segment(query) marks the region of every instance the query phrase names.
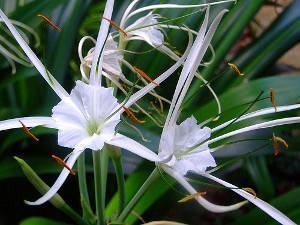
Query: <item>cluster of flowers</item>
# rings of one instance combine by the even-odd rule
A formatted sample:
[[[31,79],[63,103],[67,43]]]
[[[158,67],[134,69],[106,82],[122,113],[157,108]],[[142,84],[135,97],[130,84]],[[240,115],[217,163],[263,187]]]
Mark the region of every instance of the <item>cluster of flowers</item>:
[[[131,152],[145,159],[153,162],[164,171],[175,179],[192,195],[198,194],[186,177],[189,172],[193,172],[216,182],[230,189],[257,206],[281,223],[286,224],[294,224],[289,218],[267,203],[248,192],[214,176],[206,169],[217,165],[212,153],[222,148],[210,149],[210,145],[224,139],[250,131],[300,122],[300,117],[292,117],[273,120],[248,126],[211,138],[215,134],[225,128],[230,124],[260,116],[300,108],[299,104],[266,108],[235,118],[216,127],[210,128],[206,126],[207,121],[199,124],[193,116],[177,124],[181,106],[206,52],[210,46],[211,40],[226,10],[221,11],[209,26],[209,5],[227,1],[222,1],[214,3],[198,5],[184,5],[168,4],[152,5],[134,10],[139,0],[133,0],[124,13],[119,26],[111,20],[115,0],[108,0],[106,5],[97,40],[89,36],[84,37],[79,44],[80,68],[82,75],[82,81],[78,80],[70,94],[58,83],[30,48],[5,14],[0,10],[1,18],[35,67],[61,100],[53,109],[51,117],[26,117],[0,121],[0,130],[5,130],[18,128],[42,126],[58,130],[58,145],[73,149],[66,159],[65,167],[54,184],[47,193],[35,202],[25,202],[31,205],[40,205],[51,199],[63,184],[80,154],[87,149],[95,151],[101,151],[105,144],[115,146]],[[158,154],[132,139],[120,133],[116,128],[121,120],[121,115],[145,95],[149,93],[155,95],[154,89],[171,75],[182,66],[181,73],[174,93],[160,139]],[[152,80],[124,59],[126,44],[133,40],[142,40],[171,58],[175,63],[163,73]],[[204,20],[198,33],[184,26],[165,25],[158,22],[160,16],[150,11],[154,9],[165,8],[173,9],[180,8],[195,8],[202,7],[205,12]],[[128,67],[131,71],[143,76],[150,82],[121,102],[114,96],[114,88],[122,89],[121,81],[130,84],[130,82],[122,72],[121,65]],[[184,53],[180,56],[174,53],[165,43],[163,29],[179,29],[187,32],[189,40]],[[221,213],[238,209],[248,201],[244,201],[230,206],[217,205],[208,201],[200,194],[194,198],[205,208],[213,212]],[[95,45],[84,57],[82,54],[82,46],[86,40],[91,40]],[[151,12],[128,25],[130,19],[143,12]],[[114,87],[105,87],[102,83],[102,76],[110,80]],[[111,25],[119,30],[118,34],[108,33]],[[119,44],[114,40],[118,36]]]

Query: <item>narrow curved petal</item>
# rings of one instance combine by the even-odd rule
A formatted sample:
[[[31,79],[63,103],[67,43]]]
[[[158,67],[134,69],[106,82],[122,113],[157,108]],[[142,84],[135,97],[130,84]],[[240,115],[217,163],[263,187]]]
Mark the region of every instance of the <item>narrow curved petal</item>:
[[[187,79],[185,84],[177,101],[173,112],[172,119],[170,122],[171,124],[174,123],[176,118],[177,118],[177,114],[187,92],[193,79],[196,72],[207,50],[215,32],[224,15],[228,10],[225,9],[220,12],[213,21],[207,32],[203,41],[204,42],[200,42],[201,47],[196,55],[193,55],[192,58],[194,61],[191,65],[187,66],[187,68],[192,67],[187,71],[191,74],[190,75]],[[198,48],[197,44],[196,46],[196,50]],[[187,62],[189,63],[188,59]],[[209,10],[208,8],[207,11]],[[195,59],[193,58],[196,57]]]
[[[134,7],[140,0],[135,0],[133,1],[129,4],[127,8],[123,14],[120,24],[120,27],[123,28],[125,27],[125,22],[126,24],[127,17],[131,11]]]
[[[231,2],[233,2],[236,0],[223,0],[225,1],[220,1],[209,3],[200,4],[196,5],[188,5],[170,4],[162,4],[152,5],[140,8],[141,9],[136,10],[129,14],[126,18],[127,20],[133,16],[142,12],[151,10],[156,9],[178,9],[195,8],[202,8],[214,5]]]
[[[61,99],[64,97],[68,96],[68,94],[66,91],[57,81],[49,72],[46,68],[31,49],[21,36],[19,33],[1,9],[0,10],[0,16],[14,37],[33,64],[42,76],[50,86]]]
[[[208,141],[207,143],[210,144],[226,138],[242,133],[259,129],[263,129],[278,126],[291,124],[300,123],[300,117],[289,117],[291,118],[287,118],[279,119],[275,120],[257,124],[239,129],[225,134],[217,137]]]
[[[98,65],[100,55],[104,47],[104,45],[108,36],[108,35],[110,24],[107,20],[102,19],[98,35],[94,53],[92,65],[90,73],[90,84],[97,84],[101,83],[101,73],[100,71],[96,77],[97,63]],[[111,19],[114,5],[114,0],[107,0],[107,1],[103,16],[107,19]]]
[[[235,204],[227,206],[217,205],[212,203],[208,201],[204,198],[200,196],[196,198],[197,202],[209,211],[216,213],[222,213],[236,210],[238,209],[247,203],[247,201],[245,201]],[[179,184],[183,187],[192,195],[197,193],[197,192],[193,187],[186,179],[185,177],[176,172],[171,169],[167,168],[164,168],[165,171],[171,176],[175,179],[176,179]]]
[[[230,189],[249,201],[258,207],[262,210],[280,223],[286,225],[297,225],[285,215],[281,212],[269,204],[247,192],[227,182],[220,179],[209,174],[201,174],[204,176]]]
[[[132,139],[120,134],[116,134],[116,136],[112,139],[110,141],[106,141],[106,143],[111,145],[119,147],[129,151],[141,157],[150,161],[154,161],[155,162],[160,161],[160,160],[157,154],[154,153],[154,152],[142,145]]]
[[[19,118],[11,119],[8,120],[0,121],[0,131],[18,128],[22,128],[22,124],[18,121],[21,121],[25,126],[29,128],[31,127],[42,126],[50,128],[56,128],[55,123],[55,121],[50,117],[23,117]]]
[[[293,104],[295,105],[279,106],[278,106],[276,111],[274,107],[272,107],[262,109],[249,113],[243,116],[236,120],[236,118],[235,118],[224,123],[212,129],[212,132],[215,132],[229,125],[230,124],[234,121],[235,121],[235,123],[248,119],[264,115],[280,112],[288,111],[300,108],[300,104]]]
[[[31,205],[40,205],[46,202],[52,198],[58,191],[66,180],[70,172],[68,169],[64,168],[59,176],[53,185],[48,191],[47,193],[37,200],[33,202],[29,201],[25,201],[26,204]],[[68,159],[66,163],[68,166],[68,167],[72,168],[74,165],[77,159],[80,155],[83,152],[81,151],[74,150],[73,152]]]
[[[194,42],[190,52],[185,63],[184,64],[183,69],[181,73],[175,90],[170,108],[166,119],[165,126],[166,128],[170,125],[172,125],[171,120],[175,116],[174,112],[178,99],[182,96],[186,94],[182,92],[182,88],[183,89],[189,77],[193,76],[195,74],[191,74],[191,70],[196,67],[198,68],[197,57],[201,49],[203,41],[205,37],[206,30],[208,25],[209,13],[209,9],[207,9],[206,12],[204,20],[197,35],[196,39]],[[164,134],[165,128],[162,135],[163,136]],[[180,93],[182,93],[181,95],[180,97]]]
[[[127,108],[129,107],[136,102],[145,95],[154,89],[154,88],[158,86],[156,85],[161,83],[165,80],[171,75],[182,65],[188,54],[190,50],[192,43],[193,39],[192,34],[189,33],[189,40],[188,45],[185,52],[181,58],[171,67],[157,78],[155,79],[153,83],[149,83],[149,84],[142,89],[131,96],[125,105]],[[157,83],[155,85],[154,82]]]

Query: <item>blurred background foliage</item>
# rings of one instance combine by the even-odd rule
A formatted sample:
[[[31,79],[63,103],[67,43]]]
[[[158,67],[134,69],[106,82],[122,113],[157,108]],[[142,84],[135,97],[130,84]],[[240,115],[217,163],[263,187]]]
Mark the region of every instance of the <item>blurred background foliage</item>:
[[[220,98],[223,109],[220,120],[210,123],[214,126],[241,114],[262,90],[264,99],[254,104],[250,111],[263,107],[270,107],[269,91],[272,87],[276,92],[276,101],[278,105],[295,103],[300,101],[299,45],[300,33],[300,0],[288,1],[240,0],[235,4],[227,4],[212,7],[212,17],[222,8],[230,8],[212,42],[215,52],[214,62],[207,66],[198,69],[212,85]],[[233,144],[217,154],[217,162],[223,168],[216,172],[231,182],[242,187],[252,187],[260,198],[266,200],[291,217],[296,223],[300,223],[300,177],[299,130],[294,126],[285,126],[276,129],[244,135],[229,141],[236,141],[242,139],[262,139]],[[39,46],[34,46],[34,37],[28,33],[31,45],[54,76],[69,90],[73,87],[73,81],[81,78],[77,53],[77,46],[81,36],[88,35],[96,37],[105,2],[88,0],[0,0],[0,6],[11,18],[19,21],[33,28],[41,38]],[[40,207],[31,207],[24,204],[22,199],[35,199],[39,194],[26,179],[13,156],[23,158],[49,185],[54,180],[60,168],[49,156],[53,153],[63,156],[67,154],[67,150],[57,146],[55,133],[42,128],[35,128],[33,132],[41,138],[39,144],[33,143],[20,129],[0,133],[0,224],[42,225],[65,224],[72,224],[72,220],[68,219],[48,203]],[[185,193],[169,177],[160,177],[134,208],[134,214],[128,217],[126,224],[140,224],[142,220],[150,221],[163,219],[179,221],[192,224],[277,224],[258,209],[249,204],[242,209],[228,214],[217,214],[209,213],[192,201],[184,204],[176,203]],[[50,115],[52,108],[59,100],[47,86],[34,68],[17,64],[15,75],[11,73],[11,69],[7,60],[0,55],[0,120],[21,116],[38,115]],[[217,110],[216,103],[201,82],[195,80],[184,104],[182,120],[193,112],[198,121],[203,121],[216,115]],[[152,170],[154,166],[130,155],[124,154],[125,171],[128,175],[126,183],[126,200],[130,199]],[[148,74],[155,77],[174,62],[155,50],[138,56],[129,54],[125,56],[132,64],[141,68]],[[208,198],[216,203],[225,204],[232,203],[240,199],[228,190],[209,186],[206,180],[194,176],[195,186],[208,192]],[[72,178],[64,185],[60,195],[79,212],[81,209],[76,177]],[[161,129],[146,118],[147,123],[140,128],[147,139],[152,141],[144,143],[155,151]],[[117,207],[115,178],[111,173],[108,184],[107,215],[113,215]],[[184,49],[187,37],[185,32],[167,31],[167,41],[181,53]],[[291,147],[274,158],[271,139],[272,131],[285,138]],[[199,12],[176,21],[177,24],[185,24],[197,30],[201,23],[203,14]],[[157,90],[162,95],[171,98],[179,71]],[[198,11],[194,10],[158,10],[165,18],[174,18]],[[130,0],[116,0],[114,15],[114,21],[118,22]],[[61,34],[57,32],[36,16],[40,13],[49,16],[62,30]],[[152,49],[141,42],[134,42],[127,47],[131,50],[142,52]],[[138,7],[155,3],[183,3],[179,0],[146,0],[139,2]],[[246,76],[239,77],[227,66],[227,62],[235,63]],[[200,0],[186,0],[183,4],[198,4],[204,2]],[[122,131],[130,136],[136,136],[135,131],[127,128]],[[279,115],[278,114],[260,118],[261,122]],[[227,131],[247,124],[243,122],[231,127]],[[3,24],[0,25],[1,35],[6,36]],[[140,103],[150,111],[148,101]],[[88,170],[91,162],[89,154],[87,154]],[[297,115],[297,110],[284,115]],[[94,187],[91,180],[88,187]],[[208,52],[207,61],[212,57]],[[261,150],[251,153],[262,146]]]

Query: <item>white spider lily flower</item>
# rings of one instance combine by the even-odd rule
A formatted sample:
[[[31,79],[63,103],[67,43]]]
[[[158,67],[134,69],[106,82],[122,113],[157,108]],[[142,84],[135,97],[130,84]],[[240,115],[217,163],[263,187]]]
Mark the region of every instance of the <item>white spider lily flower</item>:
[[[135,0],[130,3],[124,13],[120,23],[120,27],[127,33],[127,36],[123,37],[121,41],[138,40],[142,40],[146,41],[150,45],[155,47],[162,46],[164,42],[164,36],[158,21],[161,15],[157,14],[152,14],[151,10],[162,9],[177,9],[200,8],[205,8],[212,5],[223,4],[223,3],[234,2],[234,0],[216,1],[216,2],[193,5],[169,4],[161,4],[155,5],[157,4],[147,6],[133,10],[136,5],[141,1],[139,0]],[[129,19],[136,15],[148,11],[150,11],[147,15],[140,18],[130,25],[127,25]]]
[[[118,76],[125,77],[122,73],[121,64],[123,57],[122,51],[118,48],[118,44],[113,38],[111,34],[110,33],[106,41],[103,51],[103,62],[102,66],[103,68],[103,72],[107,73],[113,76]],[[92,66],[92,64],[94,53],[94,47],[90,49],[85,57],[83,57],[83,46],[85,42],[85,41],[90,40],[96,45],[96,41],[93,37],[89,36],[84,36],[80,41],[78,47],[78,54],[81,62],[80,69],[82,76],[85,81],[88,81],[89,79],[87,74],[89,73]]]
[[[124,39],[127,41],[134,40],[143,40],[145,41],[152,46],[155,47],[163,45],[164,41],[164,35],[160,28],[157,24],[158,24],[158,20],[156,20],[160,18],[160,15],[151,13],[150,11],[146,16],[142,17],[137,20],[132,24],[126,27],[124,30],[127,31],[127,35]]]
[[[101,86],[101,74],[103,63],[103,51],[101,51],[106,39],[109,25],[103,19],[95,47],[88,85],[78,80],[75,87],[70,94],[63,88],[49,72],[30,48],[4,13],[0,9],[0,16],[13,35],[20,46],[36,68],[61,100],[53,109],[52,117],[26,117],[0,121],[0,131],[17,128],[21,128],[23,125],[27,127],[44,126],[50,128],[58,129],[58,144],[62,146],[74,149],[67,159],[66,164],[68,167],[64,168],[56,181],[46,194],[34,202],[25,201],[29,205],[39,205],[44,203],[50,199],[60,188],[66,179],[80,154],[87,148],[94,150],[101,150],[105,143],[123,148],[148,160],[153,161],[160,161],[160,158],[154,152],[135,141],[127,137],[116,132],[115,128],[120,118],[120,114],[124,112],[123,106],[129,107],[145,95],[154,89],[157,85],[150,83],[142,89],[131,96],[125,103],[119,104],[117,100],[113,95],[113,88],[105,88]],[[188,54],[193,41],[191,33],[189,35],[189,42],[185,52],[181,58],[172,66],[162,74],[155,79],[155,84],[160,84],[178,69],[182,65]],[[110,18],[112,13],[113,0],[108,0],[106,6],[104,14],[105,18]],[[98,74],[96,72],[98,67]]]
[[[265,212],[279,222],[283,224],[296,224],[279,211],[267,203],[243,190],[239,189],[235,186],[213,176],[206,171],[208,167],[215,167],[216,163],[209,148],[210,144],[235,135],[253,130],[283,125],[287,124],[300,123],[300,117],[294,117],[274,120],[250,126],[233,131],[211,139],[211,134],[222,129],[230,124],[251,118],[276,112],[274,108],[268,108],[246,114],[238,119],[234,119],[212,129],[198,125],[196,119],[193,117],[187,119],[179,125],[175,124],[179,114],[179,110],[181,105],[198,67],[206,50],[214,32],[224,12],[222,12],[216,17],[206,34],[208,19],[208,9],[206,15],[195,42],[185,63],[177,85],[163,131],[159,147],[159,156],[161,157],[161,162],[157,164],[167,173],[174,178],[192,195],[198,192],[189,184],[185,176],[190,171],[199,174],[231,189],[241,196],[254,204]],[[204,208],[217,213],[235,210],[242,206],[245,202],[230,206],[219,206],[208,202],[201,196],[194,197]],[[300,108],[300,104],[278,107],[280,112]],[[169,159],[164,161],[162,159]]]

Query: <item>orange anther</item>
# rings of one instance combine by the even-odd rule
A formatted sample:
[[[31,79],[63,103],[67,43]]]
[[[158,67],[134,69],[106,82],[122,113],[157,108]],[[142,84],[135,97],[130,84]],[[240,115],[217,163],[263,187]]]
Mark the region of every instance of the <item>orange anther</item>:
[[[187,195],[187,196],[179,200],[178,203],[183,203],[189,201],[193,199],[195,199],[200,196],[203,196],[207,194],[207,192],[198,192],[196,193],[191,195]]]
[[[125,36],[127,36],[127,32],[120,27],[117,23],[107,18],[103,17],[103,19],[107,21],[114,27],[118,30]]]
[[[39,141],[39,139],[32,133],[30,131],[25,125],[26,124],[22,123],[19,119],[20,124],[21,123],[23,131],[35,141]]]
[[[61,32],[61,30],[55,23],[51,21],[51,19],[46,16],[42,14],[38,14],[37,16],[41,17],[41,18],[56,30],[56,31]]]
[[[135,71],[136,72],[141,76],[147,80],[148,81],[156,85],[157,86],[159,86],[159,84],[152,79],[144,72],[136,67],[133,67],[133,68]]]
[[[137,118],[130,109],[127,108],[123,106],[123,108],[129,117],[129,118],[135,122],[139,123],[140,124],[144,124],[145,122],[146,121],[142,121]]]
[[[255,199],[256,197],[257,199],[257,194],[256,193],[252,188],[246,187],[247,188],[243,188],[241,189],[253,195]]]
[[[287,142],[283,139],[279,137],[275,136],[274,132],[273,135],[273,139],[272,137],[274,149],[274,156],[277,156],[280,152],[280,148],[279,143],[280,143],[286,148],[284,149],[288,149],[288,147],[289,147]]]
[[[64,167],[68,170],[69,170],[69,171],[72,175],[76,175],[76,173],[63,161],[65,160],[63,160],[59,157],[55,155],[51,155],[52,158],[56,160],[58,164]]]
[[[228,63],[228,66],[239,76],[244,76],[243,72],[242,74],[238,67],[237,65],[230,63]]]
[[[270,90],[270,94],[271,102],[275,110],[275,112],[277,112],[277,108],[275,100],[275,93],[274,89],[271,88]]]

